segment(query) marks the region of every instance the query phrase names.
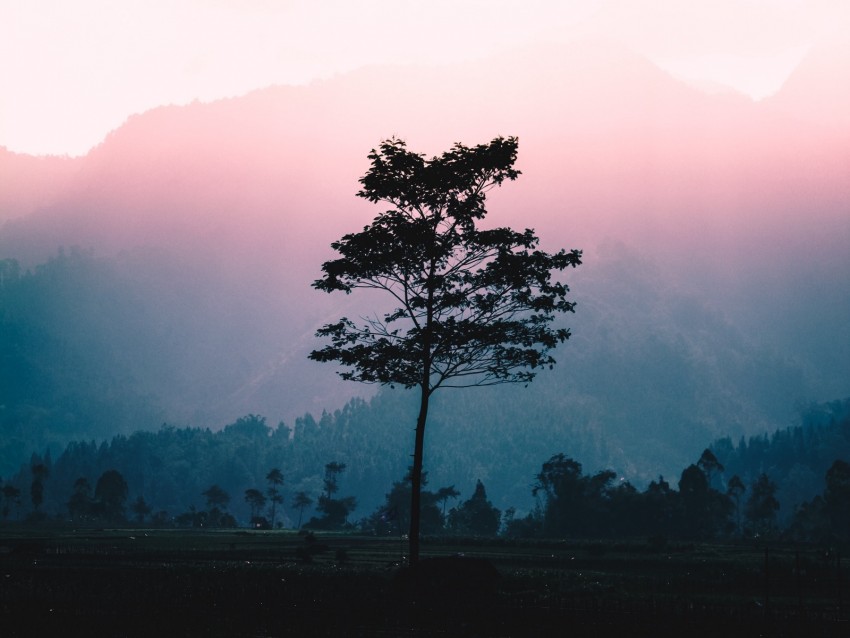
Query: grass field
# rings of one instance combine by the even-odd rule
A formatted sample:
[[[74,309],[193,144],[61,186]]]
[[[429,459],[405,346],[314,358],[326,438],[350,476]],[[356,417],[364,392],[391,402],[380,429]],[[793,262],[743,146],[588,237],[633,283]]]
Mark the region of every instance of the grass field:
[[[323,533],[312,539],[289,531],[71,530],[0,528],[0,636],[88,635],[93,636],[650,636],[850,636],[846,580],[838,553],[810,547],[741,545],[568,541],[559,542],[426,538],[422,557],[461,555],[489,560],[499,573],[495,576],[457,569],[473,561],[451,563],[446,574],[422,576],[412,582],[399,576],[406,546],[401,539]]]

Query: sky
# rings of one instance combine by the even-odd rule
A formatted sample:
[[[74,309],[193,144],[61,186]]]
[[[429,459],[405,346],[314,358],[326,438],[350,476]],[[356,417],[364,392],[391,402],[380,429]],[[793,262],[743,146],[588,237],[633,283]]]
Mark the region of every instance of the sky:
[[[614,41],[643,54],[668,71],[709,91],[728,86],[757,100],[775,92],[812,45],[849,23],[850,5],[846,0],[571,0],[563,1],[525,0],[311,0],[0,0],[0,145],[12,151],[32,154],[83,155],[132,115],[164,104],[183,104],[235,96],[276,84],[304,84],[372,64],[449,64],[542,43],[597,39]]]

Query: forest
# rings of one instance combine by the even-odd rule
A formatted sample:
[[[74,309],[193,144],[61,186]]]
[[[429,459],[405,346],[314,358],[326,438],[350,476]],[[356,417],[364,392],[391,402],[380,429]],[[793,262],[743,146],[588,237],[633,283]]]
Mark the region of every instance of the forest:
[[[185,396],[177,372],[189,357],[207,356],[191,336],[202,331],[210,298],[199,293],[194,304],[165,295],[164,282],[178,271],[135,255],[109,261],[73,248],[30,270],[11,259],[0,262],[0,403],[0,465],[4,520],[104,518],[170,525],[226,524],[248,526],[256,517],[263,524],[297,527],[301,523],[389,532],[403,528],[408,446],[416,408],[409,392],[385,388],[370,398],[352,398],[338,410],[269,425],[265,418],[251,413],[219,428],[164,424],[177,396]],[[435,403],[425,465],[429,480],[424,519],[432,533],[473,529],[486,534],[657,534],[694,535],[685,522],[695,508],[712,512],[706,528],[713,536],[744,532],[748,503],[760,485],[779,505],[765,519],[776,531],[824,529],[828,472],[836,461],[850,459],[850,399],[800,407],[799,424],[756,434],[693,441],[668,433],[666,443],[653,452],[634,444],[641,434],[655,436],[635,423],[623,429],[621,446],[631,442],[629,457],[608,454],[599,430],[576,424],[587,404],[587,396],[570,410],[570,428],[560,418],[562,380],[543,376],[531,396],[520,387],[450,394]],[[681,382],[694,374],[655,338],[653,358],[664,362]],[[121,504],[104,505],[101,478],[115,471]],[[238,366],[220,369],[208,382],[225,388],[243,373]],[[234,339],[227,322],[204,328],[207,341]],[[609,350],[610,369],[631,364]],[[562,521],[555,512],[564,508],[585,513]],[[484,514],[480,526],[466,521],[478,507]],[[688,423],[685,403],[690,392],[684,387],[679,415]],[[153,290],[157,295],[160,320],[149,301]],[[793,377],[780,363],[771,374]],[[271,471],[280,472],[280,483],[268,484]],[[696,316],[693,307],[683,317],[691,323]],[[681,461],[682,450],[691,450],[692,459]],[[705,388],[708,378],[688,382]],[[717,462],[699,455],[706,448]],[[331,478],[327,467],[343,468]],[[685,494],[701,495],[689,505]],[[667,520],[663,530],[649,523]],[[204,367],[216,369],[214,357]],[[634,355],[645,361],[642,348]],[[779,398],[765,395],[761,403]]]
[[[248,415],[220,430],[164,426],[157,432],[141,431],[102,442],[71,442],[55,460],[50,453],[38,454],[2,483],[2,512],[4,521],[100,526],[133,524],[160,527],[229,527],[349,530],[381,535],[403,535],[409,514],[410,479],[403,466],[404,429],[374,417],[386,412],[381,404],[396,397],[389,393],[369,401],[354,400],[335,413],[297,419],[294,428],[268,426],[262,416]],[[580,462],[561,452],[534,462],[511,458],[493,435],[485,452],[500,461],[503,475],[525,487],[526,500],[509,506],[494,505],[487,492],[502,482],[488,479],[468,483],[427,481],[423,495],[423,532],[430,535],[501,536],[512,538],[628,538],[714,540],[757,536],[816,541],[847,538],[850,521],[850,399],[811,406],[797,426],[731,443],[728,438],[715,441],[676,478],[659,476],[641,490],[610,469],[587,473]],[[463,463],[465,451],[460,444],[440,459],[451,468]]]
[[[11,476],[33,451],[57,456],[73,441],[109,441],[113,436],[155,431],[162,424],[218,431],[246,414],[265,414],[271,423],[293,428],[309,412],[319,420],[330,418],[358,393],[371,404],[350,428],[382,431],[392,459],[407,445],[405,423],[414,423],[416,409],[403,392],[373,390],[337,381],[331,367],[306,360],[316,343],[310,312],[327,312],[322,298],[281,308],[249,286],[227,282],[226,271],[202,267],[168,251],[136,250],[109,257],[70,247],[40,264],[28,266],[11,259],[0,261],[0,474]],[[775,349],[751,342],[701,299],[664,289],[652,264],[625,250],[595,262],[593,276],[580,281],[578,310],[568,326],[574,330],[561,363],[528,386],[447,392],[435,398],[430,415],[428,465],[434,483],[474,485],[480,477],[501,509],[532,507],[527,484],[516,479],[560,449],[590,468],[610,468],[642,485],[662,474],[673,476],[699,455],[708,442],[728,435],[733,441],[792,425],[808,404],[843,394],[826,394],[811,383],[810,368]],[[401,460],[382,476],[385,484],[403,475],[407,465]],[[456,462],[455,446],[463,447],[476,462]],[[491,457],[518,471],[511,477],[495,469]],[[346,450],[332,450],[311,473]],[[358,480],[355,467],[350,464],[348,481]],[[379,495],[385,487],[370,485]]]
[[[163,253],[127,252],[113,258],[97,257],[93,251],[70,248],[29,269],[13,259],[0,260],[0,467],[4,521],[132,522],[168,526],[312,526],[394,533],[404,528],[410,439],[417,406],[408,391],[384,388],[366,398],[349,398],[340,408],[271,424],[253,412],[221,425],[215,414],[190,407],[225,403],[248,387],[276,321],[245,320],[258,314],[256,301]],[[530,386],[448,393],[433,402],[425,458],[424,528],[429,532],[496,535],[694,536],[729,537],[757,529],[814,536],[830,530],[843,465],[850,457],[849,400],[798,405],[798,425],[781,428],[790,393],[806,388],[805,371],[773,350],[751,344],[699,300],[655,291],[654,271],[629,271],[630,255],[599,265],[600,291],[583,298],[573,356]],[[263,392],[292,396],[305,393],[296,382],[271,374]],[[336,386],[321,386],[302,365],[294,368],[300,382],[339,394]],[[629,315],[631,306],[643,309],[639,321]],[[625,294],[630,304],[613,302]]]

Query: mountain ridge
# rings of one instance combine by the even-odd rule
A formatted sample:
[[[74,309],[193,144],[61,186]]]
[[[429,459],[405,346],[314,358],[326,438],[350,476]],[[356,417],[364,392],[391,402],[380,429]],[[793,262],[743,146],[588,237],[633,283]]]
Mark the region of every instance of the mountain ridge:
[[[393,134],[406,138],[413,150],[437,154],[456,141],[481,144],[496,135],[520,135],[520,179],[490,194],[488,224],[536,227],[545,248],[583,248],[586,262],[570,281],[578,304],[573,341],[562,348],[565,369],[573,356],[582,369],[540,378],[541,392],[515,401],[528,413],[541,413],[537,400],[577,414],[564,432],[586,431],[603,457],[597,465],[627,466],[631,445],[654,445],[658,454],[691,455],[682,447],[720,434],[750,434],[793,412],[793,402],[850,395],[850,301],[838,292],[850,277],[847,160],[850,150],[843,137],[762,103],[701,94],[639,56],[598,47],[588,54],[581,47],[544,49],[440,68],[368,68],[300,87],[268,87],[237,98],[160,108],[131,117],[85,157],[68,161],[74,173],[38,201],[31,195],[60,172],[58,163],[7,191],[0,230],[0,258],[17,258],[25,268],[42,263],[61,246],[91,247],[107,268],[116,268],[158,325],[152,334],[180,335],[162,355],[180,382],[153,384],[167,410],[185,424],[224,424],[246,413],[262,413],[274,420],[340,407],[347,399],[370,389],[333,380],[333,370],[305,360],[316,327],[341,315],[365,312],[365,298],[335,298],[309,289],[336,238],[369,222],[377,210],[355,196],[369,149]],[[671,402],[669,385],[682,381],[681,393]],[[491,405],[479,412],[502,419]],[[635,280],[632,269],[649,273]],[[528,59],[540,61],[526,73]]]

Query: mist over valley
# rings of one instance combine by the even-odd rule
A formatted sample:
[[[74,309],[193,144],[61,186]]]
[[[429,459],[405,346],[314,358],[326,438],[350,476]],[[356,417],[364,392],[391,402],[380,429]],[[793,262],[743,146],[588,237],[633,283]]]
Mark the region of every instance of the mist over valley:
[[[546,250],[582,248],[585,262],[567,277],[577,312],[562,319],[573,335],[555,354],[558,364],[528,385],[438,392],[424,460],[432,486],[455,485],[468,497],[479,478],[498,507],[532,508],[529,485],[542,462],[558,451],[573,457],[589,472],[610,468],[640,486],[662,474],[672,480],[716,439],[749,437],[795,425],[810,405],[850,397],[850,127],[831,86],[850,86],[849,64],[824,70],[816,50],[777,95],[757,103],[737,94],[707,95],[675,79],[645,59],[619,48],[596,44],[530,48],[505,56],[445,67],[369,67],[301,87],[274,86],[228,100],[163,107],[132,116],[84,158],[35,158],[0,150],[0,429],[0,475],[7,476],[48,448],[55,459],[70,441],[100,441],[168,425],[218,430],[251,413],[294,429],[291,467],[280,465],[294,485],[317,483],[325,462],[347,462],[346,489],[358,495],[365,516],[406,469],[416,410],[403,391],[341,382],[330,367],[307,360],[317,327],[339,317],[375,313],[384,301],[363,294],[328,296],[311,288],[336,239],[369,223],[379,209],[355,197],[370,148],[395,135],[429,157],[458,142],[477,145],[499,135],[518,135],[520,178],[488,193],[488,225],[535,228]],[[309,412],[321,426],[343,430],[310,453],[298,445],[298,426]],[[832,95],[816,118],[800,106],[802,86],[815,104],[819,90]],[[269,468],[261,465],[232,478],[234,485],[247,486]],[[369,469],[355,446],[373,446],[380,456]]]

